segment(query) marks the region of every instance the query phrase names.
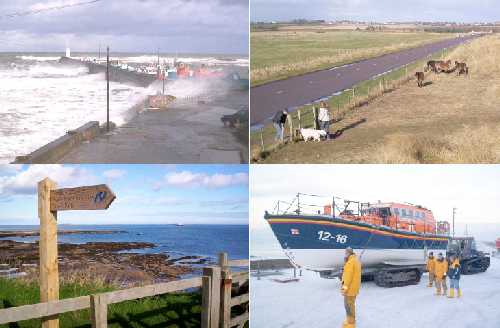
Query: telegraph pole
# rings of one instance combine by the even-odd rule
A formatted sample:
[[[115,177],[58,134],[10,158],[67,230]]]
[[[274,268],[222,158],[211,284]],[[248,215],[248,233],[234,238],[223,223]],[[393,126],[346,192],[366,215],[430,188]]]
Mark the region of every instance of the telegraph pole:
[[[110,129],[109,118],[109,109],[110,111],[109,104],[109,98],[110,92],[109,94],[110,89],[109,80],[109,64],[110,66],[109,59],[109,46],[107,46],[107,62],[106,71],[107,89],[107,121],[106,125],[107,131],[108,133]]]
[[[455,219],[456,209],[458,208],[453,208],[453,214],[452,229],[453,233],[452,234],[454,238],[455,235]]]

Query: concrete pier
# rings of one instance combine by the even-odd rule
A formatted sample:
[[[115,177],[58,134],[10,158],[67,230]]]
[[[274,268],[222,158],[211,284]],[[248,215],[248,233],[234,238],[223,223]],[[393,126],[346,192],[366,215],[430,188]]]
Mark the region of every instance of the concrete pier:
[[[147,87],[151,85],[156,80],[156,76],[154,75],[125,70],[118,67],[110,66],[110,81],[118,82],[126,84],[130,84],[141,87]],[[106,65],[98,63],[90,62],[86,62],[79,60],[71,58],[66,57],[62,57],[59,61],[61,64],[79,66],[85,66],[89,69],[89,74],[106,73]]]

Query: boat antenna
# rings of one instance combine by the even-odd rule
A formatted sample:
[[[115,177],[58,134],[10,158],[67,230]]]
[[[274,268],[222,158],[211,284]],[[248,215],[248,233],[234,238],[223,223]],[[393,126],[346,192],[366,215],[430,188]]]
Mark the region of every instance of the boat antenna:
[[[296,200],[297,198],[297,215],[301,214],[300,213],[300,193],[297,193]]]
[[[335,216],[335,208],[336,204],[335,203],[335,196],[332,196],[332,218],[336,217]]]

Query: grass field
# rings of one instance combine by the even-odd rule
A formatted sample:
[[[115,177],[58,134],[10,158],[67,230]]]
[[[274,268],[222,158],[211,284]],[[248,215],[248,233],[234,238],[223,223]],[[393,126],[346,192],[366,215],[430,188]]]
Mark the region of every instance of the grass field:
[[[271,31],[251,32],[251,85],[255,86],[268,82],[348,63],[404,49],[410,48],[456,36],[454,34],[415,32],[377,32],[355,31],[313,30]]]
[[[196,293],[168,294],[115,304],[108,306],[108,327],[178,327],[199,327],[201,316],[201,293]],[[37,303],[39,302],[39,289],[37,283],[12,280],[0,279],[0,308],[4,308]],[[88,295],[112,290],[115,288],[108,286],[93,287],[79,284],[62,284],[60,291],[60,299]],[[70,312],[60,316],[60,328],[71,327],[91,327],[89,310]],[[40,320],[30,320],[6,325],[0,325],[1,328],[37,328],[41,326]]]
[[[335,117],[335,107],[332,105],[334,118],[339,118],[330,128],[330,133],[335,134],[335,139],[319,143],[305,142],[289,143],[268,154],[262,163],[496,163],[500,162],[500,112],[497,107],[500,97],[500,35],[490,35],[460,46],[445,55],[448,59],[468,62],[470,72],[469,77],[459,76],[454,73],[437,75],[433,73],[426,73],[427,86],[419,89],[414,81],[404,84],[372,99]],[[255,150],[259,142],[259,136],[253,134],[252,138]]]

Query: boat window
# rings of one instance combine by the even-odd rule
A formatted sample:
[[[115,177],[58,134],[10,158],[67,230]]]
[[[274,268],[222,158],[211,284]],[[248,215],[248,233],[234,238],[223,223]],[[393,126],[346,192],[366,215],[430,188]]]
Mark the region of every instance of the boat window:
[[[385,217],[383,218],[390,216],[390,208],[380,208],[379,210],[380,216]]]
[[[394,215],[399,216],[399,209],[397,208],[393,208],[393,211]]]
[[[406,210],[405,209],[401,209],[401,215],[402,217],[406,217]]]
[[[409,213],[408,215],[411,219],[413,216],[413,210],[409,210]]]

